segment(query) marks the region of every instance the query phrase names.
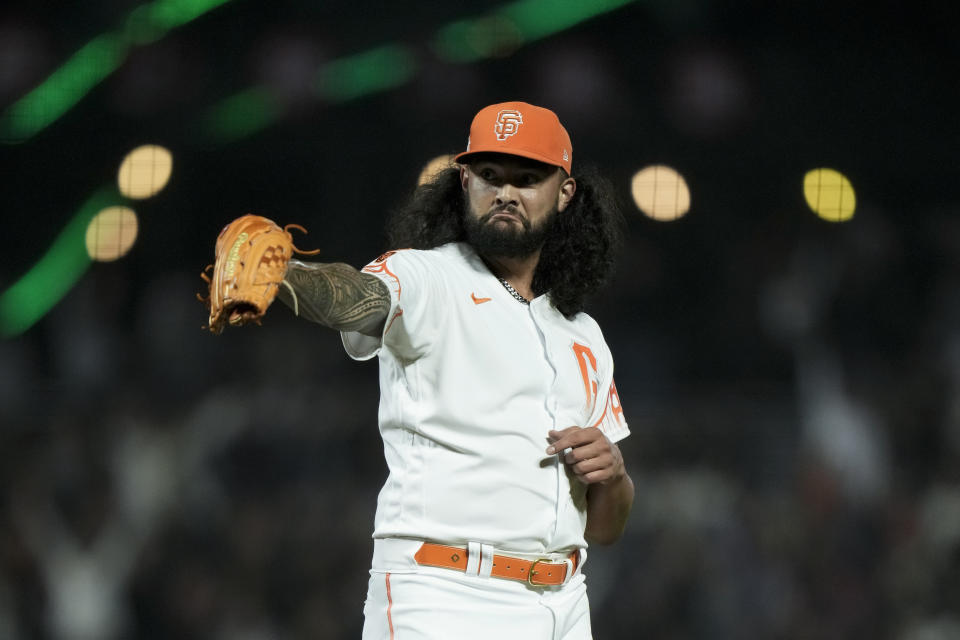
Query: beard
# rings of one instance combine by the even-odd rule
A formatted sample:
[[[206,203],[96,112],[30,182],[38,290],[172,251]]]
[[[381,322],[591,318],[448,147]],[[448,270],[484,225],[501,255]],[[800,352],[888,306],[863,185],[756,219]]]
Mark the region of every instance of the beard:
[[[464,229],[467,242],[480,254],[510,258],[522,258],[532,254],[541,248],[556,222],[557,212],[556,207],[534,227],[526,218],[521,218],[521,228],[514,225],[501,226],[490,222],[493,216],[504,210],[497,208],[480,217],[473,216],[468,206],[464,222]]]

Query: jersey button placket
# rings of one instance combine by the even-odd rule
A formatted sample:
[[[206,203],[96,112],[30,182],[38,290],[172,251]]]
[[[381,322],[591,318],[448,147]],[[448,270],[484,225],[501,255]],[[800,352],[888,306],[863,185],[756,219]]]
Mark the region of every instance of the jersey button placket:
[[[554,345],[548,340],[549,332],[544,330],[544,327],[548,328],[549,319],[544,312],[545,297],[541,297],[534,300],[530,306],[531,315],[539,333],[543,349],[544,357],[552,373],[552,379],[550,385],[551,392],[548,397],[547,410],[551,417],[553,429],[558,430],[570,425],[560,425],[558,421],[560,401],[558,395],[559,376]]]
[[[557,424],[559,403],[558,394],[559,373],[553,347],[548,339],[549,333],[549,318],[544,310],[545,298],[541,297],[533,301],[530,306],[531,317],[540,337],[544,357],[552,373],[553,378],[550,385],[549,399],[546,408],[551,417],[553,429],[558,430],[566,427]],[[560,521],[561,498],[564,494],[564,481],[565,469],[558,455],[553,455],[554,463],[556,470],[556,489],[554,505],[554,518],[553,537],[558,533]]]

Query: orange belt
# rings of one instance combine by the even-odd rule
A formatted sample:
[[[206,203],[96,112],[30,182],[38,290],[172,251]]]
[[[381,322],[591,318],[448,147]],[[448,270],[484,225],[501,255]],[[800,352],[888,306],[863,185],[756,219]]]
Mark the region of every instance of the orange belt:
[[[552,562],[545,559],[530,560],[504,555],[492,555],[493,565],[489,575],[499,578],[521,581],[536,586],[552,586],[564,584],[569,570],[571,574],[577,569],[579,558],[579,551],[573,551],[568,557],[569,562]],[[467,550],[460,547],[424,542],[413,558],[419,565],[423,565],[453,569],[465,572],[468,564]]]

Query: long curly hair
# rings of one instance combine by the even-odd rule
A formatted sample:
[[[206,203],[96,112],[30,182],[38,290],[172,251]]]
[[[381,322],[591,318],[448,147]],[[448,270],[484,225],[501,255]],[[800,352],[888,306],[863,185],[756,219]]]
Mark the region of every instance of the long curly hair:
[[[532,283],[535,295],[549,293],[554,306],[568,319],[583,310],[586,298],[606,283],[612,272],[623,229],[623,217],[612,186],[594,167],[589,166],[574,176],[578,187],[573,198],[563,213],[558,215],[544,243]],[[458,168],[454,167],[439,172],[433,180],[418,187],[404,205],[392,212],[387,223],[387,237],[390,248],[431,249],[450,242],[465,241],[464,218],[467,208]]]

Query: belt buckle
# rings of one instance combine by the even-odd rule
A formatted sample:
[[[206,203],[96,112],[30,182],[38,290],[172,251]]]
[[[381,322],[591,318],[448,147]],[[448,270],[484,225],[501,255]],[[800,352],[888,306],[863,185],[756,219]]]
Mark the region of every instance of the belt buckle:
[[[536,572],[535,568],[540,563],[561,564],[549,558],[539,558],[532,563],[529,569],[527,577],[527,583],[531,586],[535,587],[554,586],[563,586],[567,584],[571,578],[574,571],[573,564],[568,555],[561,561],[566,567],[564,578],[558,585],[543,584],[534,582],[533,578]]]

